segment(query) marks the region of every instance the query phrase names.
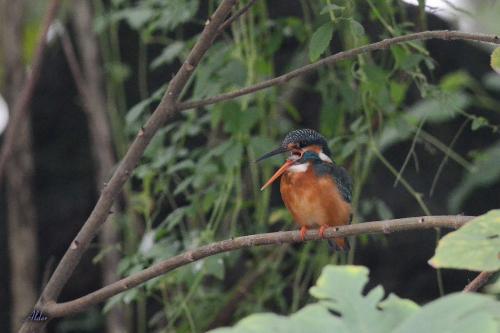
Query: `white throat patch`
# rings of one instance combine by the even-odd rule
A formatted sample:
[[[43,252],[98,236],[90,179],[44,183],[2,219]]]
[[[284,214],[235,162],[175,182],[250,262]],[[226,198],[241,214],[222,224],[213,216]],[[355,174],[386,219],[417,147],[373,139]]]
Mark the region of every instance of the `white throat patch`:
[[[288,171],[295,173],[302,173],[307,171],[309,164],[310,163],[304,163],[300,164],[294,165],[288,168]]]

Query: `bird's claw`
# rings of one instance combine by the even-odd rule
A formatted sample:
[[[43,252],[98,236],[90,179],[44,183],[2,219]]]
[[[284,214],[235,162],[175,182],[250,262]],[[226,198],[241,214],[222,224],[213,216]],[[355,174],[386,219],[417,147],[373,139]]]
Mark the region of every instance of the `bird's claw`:
[[[300,234],[302,242],[303,241],[305,241],[305,236],[307,231],[307,227],[303,226],[302,226],[300,230]]]
[[[324,238],[324,233],[327,227],[323,226],[321,226],[319,230],[319,234],[320,238]]]

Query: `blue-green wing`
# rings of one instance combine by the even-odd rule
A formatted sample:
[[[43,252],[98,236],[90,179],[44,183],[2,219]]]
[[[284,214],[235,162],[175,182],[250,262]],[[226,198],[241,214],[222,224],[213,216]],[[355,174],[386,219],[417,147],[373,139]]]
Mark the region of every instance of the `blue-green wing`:
[[[335,164],[329,163],[322,162],[314,164],[315,171],[319,176],[323,176],[327,175],[333,178],[343,198],[346,202],[351,203],[352,199],[352,180],[350,176],[346,170],[342,167]]]
[[[333,165],[331,174],[335,180],[338,188],[342,196],[345,201],[351,203],[352,199],[352,179],[346,170],[342,166]]]

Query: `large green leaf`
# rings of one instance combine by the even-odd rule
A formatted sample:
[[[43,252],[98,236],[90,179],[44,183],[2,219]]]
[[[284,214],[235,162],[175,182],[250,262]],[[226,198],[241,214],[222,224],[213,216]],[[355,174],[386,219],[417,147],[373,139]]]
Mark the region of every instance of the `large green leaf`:
[[[398,333],[419,333],[423,332],[430,333],[464,333],[468,332],[497,333],[500,326],[498,319],[500,304],[497,302],[482,295],[458,293],[449,295],[427,305],[420,311],[404,322],[393,332]]]
[[[432,266],[442,268],[450,268],[465,269],[479,271],[494,271],[500,269],[500,209],[498,209],[476,218],[458,230],[450,233],[441,239],[436,250],[434,257],[429,261]]]
[[[384,289],[380,286],[373,289],[364,296],[363,290],[368,281],[368,269],[361,266],[326,266],[324,269],[315,286],[311,288],[310,293],[317,298],[328,308],[340,314],[345,324],[352,332],[383,333],[388,332],[395,327],[396,324],[405,317],[418,309],[418,305],[410,301],[404,301],[393,295],[386,302],[382,312],[377,308],[384,296]],[[393,320],[384,320],[387,317]],[[397,315],[397,320],[393,319]]]
[[[477,294],[452,294],[429,304],[421,308],[413,302],[391,295],[382,302],[384,292],[381,286],[374,288],[365,295],[364,290],[368,281],[368,269],[360,266],[334,266],[330,265],[325,267],[315,286],[310,291],[312,295],[320,300],[318,303],[308,305],[289,317],[270,313],[265,313],[250,315],[231,328],[216,329],[211,333],[245,333],[270,332],[274,333],[289,332],[310,332],[361,333],[365,332],[404,333],[438,332],[477,333],[498,333],[500,328],[499,302],[486,296]]]

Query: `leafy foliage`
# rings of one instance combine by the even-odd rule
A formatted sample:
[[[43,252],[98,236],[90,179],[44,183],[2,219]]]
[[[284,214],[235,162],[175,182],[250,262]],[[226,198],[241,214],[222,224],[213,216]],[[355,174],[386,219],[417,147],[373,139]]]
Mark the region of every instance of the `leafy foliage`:
[[[500,303],[486,296],[471,294],[452,294],[421,307],[412,301],[400,298],[392,294],[384,299],[384,290],[380,285],[363,295],[363,291],[368,281],[368,270],[360,266],[330,266],[325,266],[315,285],[309,291],[319,301],[308,305],[288,317],[269,313],[255,314],[245,318],[232,328],[221,328],[209,332],[214,333],[244,333],[270,331],[278,333],[283,332],[321,332],[330,331],[342,333],[378,333],[406,333],[421,332],[440,333],[445,332],[468,333],[473,332],[496,333],[500,332],[500,315],[498,311]]]
[[[495,271],[500,269],[500,210],[493,210],[488,213],[474,219],[458,230],[450,233],[441,239],[436,250],[435,256],[430,260],[430,264],[435,267],[446,268],[454,268],[481,271]]]
[[[391,47],[387,51],[363,55],[320,70],[313,78],[267,89],[256,94],[184,112],[166,126],[154,137],[134,175],[126,194],[130,201],[121,225],[125,238],[120,274],[127,276],[163,259],[216,240],[240,235],[293,228],[291,216],[281,205],[273,205],[271,191],[259,192],[260,186],[280,162],[278,157],[258,166],[253,161],[278,143],[288,130],[313,123],[327,137],[336,162],[346,166],[355,180],[353,199],[356,222],[371,218],[389,218],[395,214],[387,198],[368,198],[363,192],[377,163],[381,162],[415,199],[422,211],[428,212],[427,196],[416,191],[403,175],[404,165],[399,172],[383,155],[392,147],[412,140],[434,154],[441,154],[464,167],[464,178],[457,187],[456,210],[472,190],[499,177],[487,146],[476,151],[472,162],[426,131],[432,126],[467,120],[476,131],[495,131],[488,114],[471,114],[471,107],[480,105],[495,113],[499,105],[480,88],[483,84],[464,71],[453,72],[437,83],[433,78],[436,65],[421,41]],[[238,319],[259,311],[295,312],[307,302],[309,288],[326,264],[352,262],[354,257],[331,256],[325,243],[297,247],[252,249],[209,258],[179,269],[110,300],[105,310],[122,303],[131,304],[143,320],[139,325],[143,331],[192,332],[205,330],[231,309],[232,318]],[[182,96],[184,100],[205,98],[244,87],[298,67],[328,54],[329,49],[343,50],[417,30],[401,8],[385,1],[301,1],[301,16],[276,15],[266,1],[259,1],[216,40],[197,68]],[[103,9],[95,24],[103,39],[109,41],[103,49],[108,77],[108,93],[117,113],[115,123],[120,140],[118,148],[133,139],[164,92],[165,82],[192,46],[217,1],[114,0]],[[368,274],[359,267],[338,274],[355,274],[357,283],[343,277],[337,289],[356,290],[351,304],[344,293],[343,306],[360,306],[376,318],[385,312],[385,327],[392,316],[394,324],[419,309],[413,302],[392,296],[382,301],[382,288],[373,289],[367,297],[360,295]],[[305,307],[290,317],[298,325],[306,320],[312,328],[323,324],[313,318],[326,318],[326,331],[337,325],[354,325],[354,318],[332,316],[329,311],[335,307],[319,279],[313,293],[322,301]],[[117,40],[117,32],[125,26],[137,34],[138,57],[128,63],[122,53],[131,41]],[[139,85],[140,97],[125,95],[125,85]],[[288,318],[269,314],[267,323],[288,322]],[[306,98],[307,112],[299,108],[296,97]],[[487,87],[500,87],[500,81],[489,77]],[[354,309],[338,308],[352,315],[365,316]],[[488,170],[486,180],[470,172]],[[148,84],[156,77],[161,77],[161,84]],[[417,161],[422,158],[410,150],[409,154]],[[312,108],[317,119],[308,113]],[[241,296],[242,287],[249,291]],[[248,2],[240,1],[238,9]]]

